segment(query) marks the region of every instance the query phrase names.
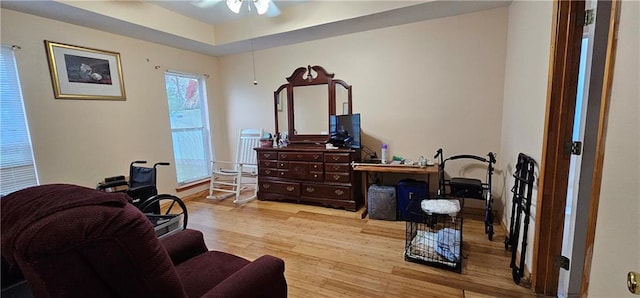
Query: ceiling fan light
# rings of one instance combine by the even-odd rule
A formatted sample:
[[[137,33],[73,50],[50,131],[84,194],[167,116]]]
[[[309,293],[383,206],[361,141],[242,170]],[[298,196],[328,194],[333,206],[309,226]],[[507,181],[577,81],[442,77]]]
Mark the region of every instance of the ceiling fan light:
[[[260,15],[262,15],[266,13],[269,8],[269,4],[270,0],[254,0],[254,5],[256,6],[257,12]]]
[[[227,0],[226,3],[229,9],[233,12],[237,14],[240,12],[240,7],[241,9],[242,4],[241,0]]]

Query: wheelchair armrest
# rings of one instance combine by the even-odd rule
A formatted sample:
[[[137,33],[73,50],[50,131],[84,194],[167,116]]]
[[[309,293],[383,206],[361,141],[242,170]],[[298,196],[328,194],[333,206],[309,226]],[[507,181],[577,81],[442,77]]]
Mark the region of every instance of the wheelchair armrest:
[[[206,252],[209,251],[204,242],[203,235],[200,231],[186,229],[185,230],[178,232],[160,239],[161,242],[167,251],[175,266],[191,258]]]
[[[99,190],[103,191],[108,189],[110,188],[114,188],[120,186],[128,186],[128,182],[125,180],[117,180],[119,181],[115,181],[100,183],[96,186],[96,189]]]
[[[286,297],[287,289],[286,280],[284,276],[284,262],[282,259],[268,255],[264,255],[235,272],[206,293],[201,297]]]

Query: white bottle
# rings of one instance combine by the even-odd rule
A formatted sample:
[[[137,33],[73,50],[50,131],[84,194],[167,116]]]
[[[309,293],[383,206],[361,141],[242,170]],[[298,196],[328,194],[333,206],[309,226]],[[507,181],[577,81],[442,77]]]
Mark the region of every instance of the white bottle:
[[[386,164],[387,162],[387,144],[384,144],[383,142],[381,149],[381,162],[382,164]]]

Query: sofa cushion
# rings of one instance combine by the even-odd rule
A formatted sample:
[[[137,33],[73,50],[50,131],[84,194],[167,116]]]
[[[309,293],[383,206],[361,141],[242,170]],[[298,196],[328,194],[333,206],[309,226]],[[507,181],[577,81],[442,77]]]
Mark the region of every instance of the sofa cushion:
[[[210,251],[192,258],[176,266],[177,273],[183,284],[183,287],[189,297],[200,297],[216,285],[243,267],[250,263],[248,260],[226,253],[218,251]]]

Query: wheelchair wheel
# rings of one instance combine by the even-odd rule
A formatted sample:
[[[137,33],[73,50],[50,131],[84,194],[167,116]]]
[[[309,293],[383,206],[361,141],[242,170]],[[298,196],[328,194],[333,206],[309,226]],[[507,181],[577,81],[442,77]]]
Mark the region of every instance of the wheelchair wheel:
[[[188,221],[188,214],[186,206],[183,201],[179,198],[175,196],[167,194],[162,194],[151,197],[139,205],[139,209],[144,213],[158,215],[181,215],[181,221],[182,229],[186,229]]]

